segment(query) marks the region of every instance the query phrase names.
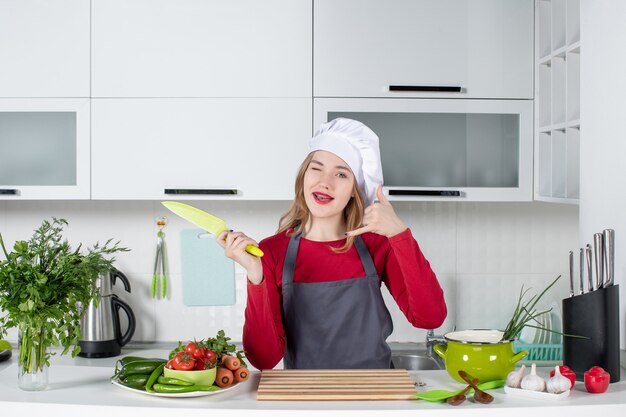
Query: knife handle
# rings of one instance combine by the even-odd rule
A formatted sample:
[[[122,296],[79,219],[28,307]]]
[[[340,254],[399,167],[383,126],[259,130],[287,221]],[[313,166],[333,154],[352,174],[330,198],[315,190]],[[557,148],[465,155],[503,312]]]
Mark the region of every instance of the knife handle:
[[[613,284],[614,278],[614,247],[615,231],[612,229],[606,229],[603,231],[604,243],[604,251],[605,255],[604,259],[605,263],[605,269],[607,278],[603,284],[603,288]]]
[[[596,283],[594,289],[596,290],[602,287],[603,283],[604,271],[604,242],[602,233],[594,233],[594,248],[595,254],[594,261],[595,259],[596,277]]]
[[[584,248],[580,248],[579,255],[579,291],[578,293],[579,295],[584,293],[584,279],[585,257],[585,250]]]
[[[261,257],[264,255],[263,251],[258,247],[250,244],[246,246],[245,251],[251,254],[252,255],[260,258]]]
[[[592,256],[592,249],[590,244],[586,244],[586,259],[587,263],[588,281],[588,291],[593,291],[593,277]]]
[[[573,255],[573,251],[569,251],[569,268],[570,288],[570,297],[574,297],[574,266]]]

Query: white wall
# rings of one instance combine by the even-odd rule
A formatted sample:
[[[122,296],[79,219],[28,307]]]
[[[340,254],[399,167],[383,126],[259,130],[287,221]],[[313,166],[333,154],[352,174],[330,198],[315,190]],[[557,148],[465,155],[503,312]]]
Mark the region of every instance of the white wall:
[[[464,328],[503,328],[511,314],[522,284],[540,291],[559,274],[563,274],[558,289],[546,296],[545,305],[568,295],[567,252],[575,247],[578,241],[578,207],[543,203],[420,203],[394,202],[397,212],[408,223],[443,285],[449,309],[448,319],[437,333]],[[237,305],[222,307],[187,307],[183,305],[181,292],[180,231],[194,226],[168,213],[158,202],[135,201],[121,202],[87,201],[64,201],[18,202],[0,201],[0,230],[8,245],[18,239],[28,239],[43,219],[53,216],[68,219],[69,225],[66,235],[71,244],[82,243],[89,245],[112,237],[133,250],[117,256],[116,266],[131,279],[132,295],[124,294],[121,285],[116,292],[130,304],[139,320],[134,340],[151,341],[171,341],[212,336],[222,327],[234,340],[240,340],[245,302],[245,276],[237,270]],[[245,231],[253,237],[259,239],[274,233],[279,216],[288,206],[288,202],[194,202],[193,204],[225,219],[232,228]],[[157,232],[154,218],[163,214],[170,220],[165,230],[170,262],[170,299],[154,301],[149,294]],[[424,341],[425,331],[411,328],[388,295],[385,296],[394,320],[395,329],[390,341]],[[11,331],[8,340],[17,340],[16,332]]]
[[[624,132],[626,85],[626,57],[623,52],[626,38],[626,27],[623,20],[626,15],[626,2],[619,0],[581,0],[581,122],[580,217],[580,245],[592,242],[593,234],[605,228],[614,228],[616,233],[615,262],[615,282],[620,285],[621,309],[620,313],[621,349],[626,347],[625,314],[626,294],[624,277],[626,273],[626,166],[624,158],[626,154],[626,136]]]

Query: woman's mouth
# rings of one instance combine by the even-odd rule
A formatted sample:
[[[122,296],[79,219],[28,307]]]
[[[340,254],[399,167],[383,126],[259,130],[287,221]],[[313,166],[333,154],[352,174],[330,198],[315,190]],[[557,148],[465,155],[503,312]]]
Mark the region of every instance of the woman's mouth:
[[[314,192],[313,195],[315,201],[319,204],[327,204],[331,202],[334,198],[329,195],[322,193],[318,192]]]

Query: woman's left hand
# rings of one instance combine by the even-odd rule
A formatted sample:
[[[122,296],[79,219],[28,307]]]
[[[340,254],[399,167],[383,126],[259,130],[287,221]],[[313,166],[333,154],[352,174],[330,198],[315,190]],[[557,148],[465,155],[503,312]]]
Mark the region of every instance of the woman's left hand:
[[[367,232],[371,232],[390,237],[397,235],[407,229],[406,224],[398,217],[389,201],[384,195],[381,183],[377,189],[377,196],[378,200],[364,210],[363,227],[350,231],[346,232],[346,236],[357,236]]]

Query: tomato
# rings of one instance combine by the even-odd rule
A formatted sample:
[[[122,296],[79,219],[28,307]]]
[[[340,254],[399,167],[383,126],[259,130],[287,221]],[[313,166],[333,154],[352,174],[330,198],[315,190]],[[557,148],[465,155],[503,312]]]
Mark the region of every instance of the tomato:
[[[209,363],[205,362],[204,360],[200,359],[201,360],[196,360],[196,363],[193,369],[196,370],[203,370],[210,369]]]
[[[171,370],[175,369],[174,364],[174,359],[171,359],[167,362],[166,367],[168,369],[173,369]]]
[[[191,370],[195,367],[196,361],[185,353],[180,352],[175,355],[174,360],[174,370],[181,370],[186,371]]]
[[[198,347],[196,343],[194,342],[189,342],[185,347],[185,352],[188,356],[193,357],[195,358],[193,359],[198,359],[194,357],[194,353],[198,351]]]
[[[208,349],[205,348],[204,357],[205,360],[210,363],[215,363],[217,359],[216,352],[212,350]]]

